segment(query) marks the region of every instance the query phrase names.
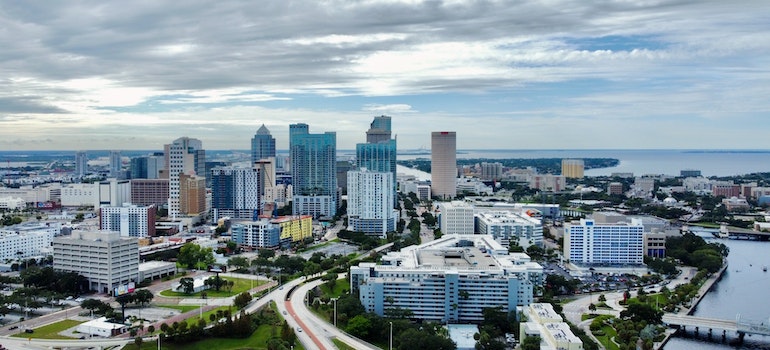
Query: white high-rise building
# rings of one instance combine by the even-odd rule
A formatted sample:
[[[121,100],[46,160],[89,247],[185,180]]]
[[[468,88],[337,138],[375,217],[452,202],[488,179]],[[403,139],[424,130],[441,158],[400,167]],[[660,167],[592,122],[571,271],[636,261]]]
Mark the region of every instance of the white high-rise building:
[[[432,132],[431,137],[431,184],[432,196],[444,199],[451,199],[456,197],[456,180],[458,172],[456,158],[456,132],[445,132]]]
[[[155,222],[156,208],[154,205],[148,206],[140,206],[124,204],[122,207],[105,205],[100,208],[100,229],[119,232],[122,237],[146,237],[155,235]]]
[[[543,228],[540,220],[529,216],[524,213],[519,213],[511,211],[504,211],[488,211],[477,213],[475,217],[478,234],[487,234],[491,235],[504,246],[509,246],[510,242],[514,242],[525,249],[532,245],[541,246],[543,239]]]
[[[460,201],[439,203],[439,223],[442,234],[474,234],[474,207],[468,203]]]
[[[578,222],[565,223],[564,238],[564,257],[572,263],[588,265],[593,264],[618,265],[643,265],[644,247],[644,226],[642,221],[638,219],[632,219],[628,222],[621,222],[609,224],[600,224],[592,220],[582,219]]]
[[[53,239],[53,268],[60,271],[77,273],[85,277],[89,283],[89,289],[101,293],[111,293],[120,286],[127,286],[131,283],[138,283],[140,258],[139,251],[138,239],[131,237],[121,237],[119,232],[101,231],[74,231],[71,236],[57,237]]]
[[[183,137],[174,141],[166,146],[168,162],[166,169],[169,169],[169,192],[168,213],[170,217],[175,217],[180,216],[180,174],[197,175],[205,178],[205,152],[202,147],[202,141],[193,138]]]
[[[387,232],[395,231],[398,218],[398,211],[394,209],[394,194],[392,190],[393,176],[392,172],[375,172],[363,169],[356,171],[347,172],[348,186],[348,203],[347,207],[349,230],[363,232],[369,235],[375,235],[383,238],[387,237]]]
[[[543,268],[523,253],[511,254],[489,235],[444,235],[439,239],[417,246],[410,246],[382,257],[382,264],[362,263],[350,268],[351,291],[357,291],[361,302],[367,312],[384,315],[390,310],[411,310],[413,319],[446,323],[479,322],[483,320],[483,309],[500,307],[509,312],[516,310],[517,306],[526,306],[533,302],[533,293],[536,286],[541,286],[543,281]]]

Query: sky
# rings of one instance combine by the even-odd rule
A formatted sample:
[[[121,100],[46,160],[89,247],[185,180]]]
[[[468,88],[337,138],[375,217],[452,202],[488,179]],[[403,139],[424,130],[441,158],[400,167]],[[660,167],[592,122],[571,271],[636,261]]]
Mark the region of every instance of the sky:
[[[333,1],[103,1],[29,1],[0,2],[0,150],[162,149],[162,145],[182,136],[199,138],[207,150],[248,149],[254,133],[264,123],[276,139],[278,149],[287,149],[289,123],[308,123],[311,133],[336,131],[338,149],[353,149],[362,142],[373,116],[390,115],[399,149],[430,148],[430,131],[456,131],[458,149],[770,149],[770,87],[770,0],[676,0],[582,1],[569,0],[507,1]]]

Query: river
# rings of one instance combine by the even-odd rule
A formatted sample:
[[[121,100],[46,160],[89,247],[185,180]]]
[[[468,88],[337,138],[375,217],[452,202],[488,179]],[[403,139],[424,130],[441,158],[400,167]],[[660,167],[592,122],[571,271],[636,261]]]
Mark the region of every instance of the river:
[[[695,316],[733,320],[740,314],[742,318],[767,322],[770,317],[770,303],[766,299],[770,290],[770,271],[764,273],[763,266],[770,266],[770,242],[742,240],[717,239],[709,237],[706,241],[723,243],[731,249],[728,258],[729,268],[720,280],[703,299],[696,309]],[[746,335],[743,346],[737,347],[690,338],[675,337],[663,349],[668,350],[676,350],[695,349],[702,350],[735,348],[740,349],[770,349],[770,337]],[[735,333],[727,336],[735,339]]]

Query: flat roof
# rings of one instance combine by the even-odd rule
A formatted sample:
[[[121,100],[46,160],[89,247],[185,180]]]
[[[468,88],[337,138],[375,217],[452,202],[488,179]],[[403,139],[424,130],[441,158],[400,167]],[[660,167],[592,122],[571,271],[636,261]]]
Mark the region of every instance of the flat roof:
[[[498,262],[487,252],[482,252],[479,247],[472,246],[470,247],[455,247],[440,249],[432,249],[420,250],[416,252],[418,261],[418,265],[443,266],[450,268],[476,268],[495,267],[499,266]]]

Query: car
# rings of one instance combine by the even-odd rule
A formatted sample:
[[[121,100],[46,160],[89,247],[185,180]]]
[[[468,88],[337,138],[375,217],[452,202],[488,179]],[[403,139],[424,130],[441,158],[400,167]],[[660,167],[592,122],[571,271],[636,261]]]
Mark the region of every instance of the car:
[[[298,332],[302,332],[302,328],[297,328],[297,330]]]
[[[287,315],[287,311],[283,311],[283,315]]]
[[[34,330],[32,329],[25,329],[25,332],[28,333],[34,333]]]
[[[84,301],[85,299],[81,297],[78,298],[74,300],[79,303],[80,303]]]
[[[9,327],[8,330],[13,330],[18,329],[18,326],[14,326],[16,325]]]

